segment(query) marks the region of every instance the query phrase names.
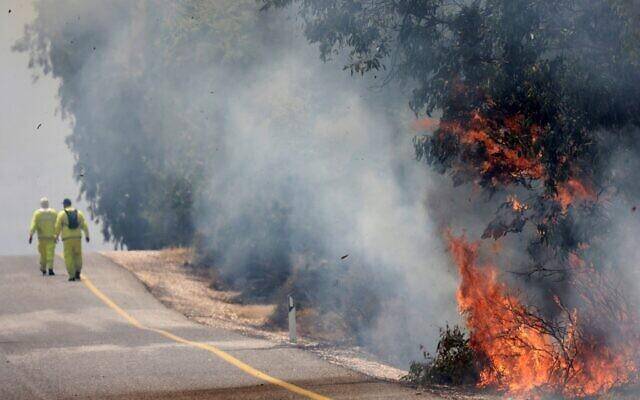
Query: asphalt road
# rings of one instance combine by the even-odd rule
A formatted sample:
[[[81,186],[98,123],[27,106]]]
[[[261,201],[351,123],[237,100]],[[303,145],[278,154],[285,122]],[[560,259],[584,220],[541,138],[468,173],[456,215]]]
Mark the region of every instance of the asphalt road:
[[[60,257],[56,259],[56,277],[41,277],[35,257],[0,257],[0,400],[47,399],[228,399],[287,399],[291,398],[382,399],[416,398],[416,392],[403,386],[378,381],[326,362],[314,355],[292,347],[277,346],[267,341],[246,337],[230,331],[197,325],[165,307],[149,294],[142,284],[129,273],[98,254],[90,254],[85,257],[85,272],[88,279],[81,282],[68,282]],[[429,398],[425,393],[418,398]]]

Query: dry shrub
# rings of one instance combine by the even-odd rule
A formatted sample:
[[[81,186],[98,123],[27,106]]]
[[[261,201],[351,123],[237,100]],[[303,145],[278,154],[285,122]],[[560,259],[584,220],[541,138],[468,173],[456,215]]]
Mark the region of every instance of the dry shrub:
[[[448,326],[440,330],[440,337],[435,356],[423,351],[425,362],[413,362],[410,367],[409,372],[403,380],[419,386],[423,386],[435,384],[458,385],[468,385],[477,383],[479,378],[479,369],[477,365],[477,357],[470,345],[470,340],[464,332],[457,326],[452,327]]]

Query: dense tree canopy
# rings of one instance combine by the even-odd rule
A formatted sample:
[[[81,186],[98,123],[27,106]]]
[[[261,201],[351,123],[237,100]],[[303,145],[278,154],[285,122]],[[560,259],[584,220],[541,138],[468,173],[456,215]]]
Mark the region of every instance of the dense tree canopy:
[[[438,115],[439,125],[426,120],[423,125],[434,133],[416,138],[416,154],[441,172],[448,172],[456,184],[471,182],[495,194],[524,191],[525,204],[509,196],[483,235],[497,238],[509,232],[520,232],[529,223],[537,230],[530,247],[535,269],[559,269],[569,252],[579,252],[580,243],[588,242],[585,227],[601,227],[602,218],[594,217],[593,206],[586,209],[577,206],[597,203],[598,196],[614,191],[634,200],[639,193],[628,180],[636,176],[632,169],[614,169],[612,165],[621,152],[637,153],[637,128],[640,124],[640,67],[637,17],[639,9],[636,2],[612,0],[571,1],[505,0],[468,1],[264,0],[264,7],[282,7],[295,2],[305,23],[305,32],[310,41],[318,44],[323,59],[347,51],[349,58],[348,71],[362,74],[386,70],[387,79],[400,79],[412,90],[410,105],[417,114]],[[547,258],[545,248],[559,253],[559,258]]]
[[[457,303],[470,332],[470,344],[482,369],[480,385],[492,385],[522,395],[558,394],[570,398],[599,394],[621,384],[637,381],[637,346],[639,339],[637,305],[637,252],[621,249],[626,245],[636,246],[637,222],[627,222],[636,210],[640,131],[640,49],[637,1],[608,0],[262,0],[265,8],[295,5],[304,21],[306,36],[319,46],[322,59],[346,54],[350,60],[344,67],[353,74],[386,74],[386,81],[399,80],[411,89],[410,106],[417,115],[426,117],[417,124],[426,132],[415,138],[416,155],[438,171],[449,175],[455,184],[483,192],[496,209],[494,216],[484,215],[477,202],[449,207],[441,221],[450,226],[458,213],[473,215],[464,222],[473,227],[479,216],[484,219],[482,238],[501,239],[509,248],[480,252],[480,242],[470,243],[449,233],[444,236],[461,277]],[[500,258],[502,270],[478,260],[479,254],[490,259]],[[431,375],[439,359],[422,370]],[[520,292],[503,283],[516,281]]]

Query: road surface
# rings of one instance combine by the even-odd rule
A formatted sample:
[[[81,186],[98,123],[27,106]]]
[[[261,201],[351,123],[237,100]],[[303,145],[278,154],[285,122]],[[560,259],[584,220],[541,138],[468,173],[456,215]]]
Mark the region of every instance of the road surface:
[[[56,259],[56,277],[41,277],[35,257],[0,257],[0,400],[52,399],[111,399],[115,400],[170,399],[295,399],[299,398],[378,399],[416,398],[416,392],[399,385],[377,381],[326,362],[314,355],[296,348],[279,346],[267,341],[246,337],[230,331],[197,325],[162,305],[129,273],[98,254],[89,254],[85,258],[86,279],[81,282],[68,282],[60,257]]]

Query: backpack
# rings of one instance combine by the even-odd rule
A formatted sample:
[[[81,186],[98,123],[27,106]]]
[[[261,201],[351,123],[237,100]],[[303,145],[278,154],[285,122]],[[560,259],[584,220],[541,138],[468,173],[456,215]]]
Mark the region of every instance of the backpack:
[[[65,212],[68,218],[68,228],[74,230],[72,229],[77,229],[79,226],[78,211],[76,210],[70,210],[72,211],[65,210]]]

